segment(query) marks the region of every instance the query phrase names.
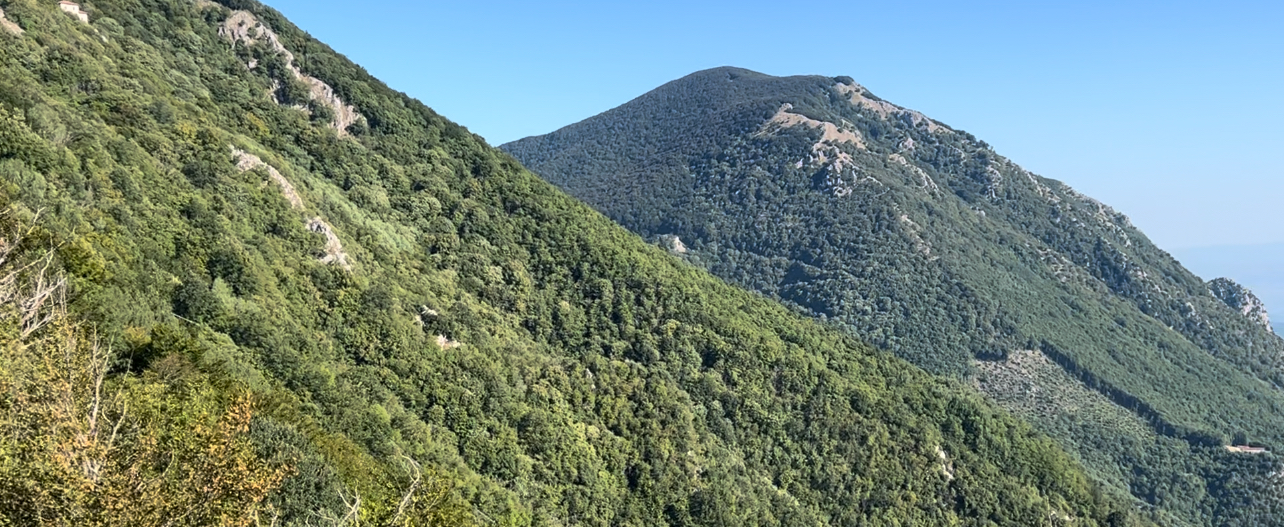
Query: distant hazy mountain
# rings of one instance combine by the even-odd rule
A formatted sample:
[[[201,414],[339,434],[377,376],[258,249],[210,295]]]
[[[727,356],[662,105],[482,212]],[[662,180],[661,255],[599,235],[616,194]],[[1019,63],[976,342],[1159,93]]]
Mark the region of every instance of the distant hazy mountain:
[[[724,278],[786,302],[801,311],[840,326],[934,372],[960,375],[1074,448],[1100,479],[1128,491],[1177,523],[1231,523],[1241,495],[1227,486],[1226,473],[1262,482],[1265,473],[1236,467],[1246,461],[1221,450],[1223,443],[1251,441],[1284,448],[1284,341],[1272,334],[1256,313],[1242,310],[1251,295],[1226,282],[1205,283],[1151,243],[1125,216],[1059,182],[1029,173],[967,133],[880,99],[848,77],[773,77],[741,69],[719,67],[671,82],[622,106],[547,135],[519,140],[502,147],[535,171],[627,227]]]

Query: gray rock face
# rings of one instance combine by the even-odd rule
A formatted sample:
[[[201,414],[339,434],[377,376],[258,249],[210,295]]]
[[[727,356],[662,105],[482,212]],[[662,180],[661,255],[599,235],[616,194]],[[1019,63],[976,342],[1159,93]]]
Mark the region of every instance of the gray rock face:
[[[282,56],[293,77],[302,82],[308,87],[311,98],[319,103],[329,107],[335,113],[330,126],[336,130],[340,136],[346,135],[348,127],[365,118],[358,113],[355,108],[342,100],[330,85],[314,77],[304,74],[297,65],[294,54],[281,43],[276,33],[268,26],[263,24],[253,13],[235,9],[219,29],[220,34],[232,42],[239,42],[248,45],[262,44],[268,46]],[[246,65],[251,70],[257,68],[257,62],[253,61]]]
[[[1274,332],[1267,310],[1263,302],[1249,290],[1228,278],[1219,278],[1208,282],[1210,293],[1230,307],[1238,311],[1246,317],[1270,331]]]

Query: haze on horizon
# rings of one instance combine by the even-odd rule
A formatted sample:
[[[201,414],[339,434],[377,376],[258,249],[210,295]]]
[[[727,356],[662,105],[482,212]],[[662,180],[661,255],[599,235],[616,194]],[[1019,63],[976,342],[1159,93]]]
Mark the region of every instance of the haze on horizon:
[[[1275,27],[1284,10],[1279,3],[1241,0],[1217,4],[1186,2],[1088,2],[1066,5],[1007,2],[832,5],[821,12],[768,2],[528,3],[497,1],[426,4],[408,13],[400,3],[349,4],[331,0],[273,0],[270,4],[393,87],[406,92],[497,145],[526,136],[547,133],[619,105],[662,84],[701,69],[729,64],[773,75],[849,75],[881,97],[972,133],[1026,169],[1060,180],[1128,215],[1159,246],[1176,253],[1219,246],[1265,246],[1284,243],[1284,169],[1275,157],[1284,149],[1284,105],[1277,96],[1284,91],[1284,35]],[[1202,261],[1192,269],[1205,278],[1234,272],[1233,266]]]

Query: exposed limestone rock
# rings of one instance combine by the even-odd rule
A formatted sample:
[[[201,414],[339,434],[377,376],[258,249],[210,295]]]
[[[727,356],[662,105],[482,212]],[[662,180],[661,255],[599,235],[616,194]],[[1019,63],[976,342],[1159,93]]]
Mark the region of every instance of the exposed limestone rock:
[[[944,449],[939,444],[936,448],[936,454],[942,463],[941,468],[944,475],[947,481],[954,481],[956,471],[953,463]]]
[[[885,121],[893,117],[907,118],[912,126],[916,128],[923,127],[931,134],[946,129],[937,122],[916,111],[906,109],[873,97],[863,86],[855,83],[840,83],[834,86],[834,90],[848,98],[849,102],[855,106],[869,110]]]
[[[0,7],[0,28],[16,35],[21,35],[25,32],[22,28],[12,21],[6,18],[4,10]]]
[[[686,254],[688,251],[688,249],[678,236],[673,236],[671,243],[671,250],[680,254]]]
[[[419,306],[419,311],[415,316],[415,322],[420,328],[424,328],[430,322],[436,320],[440,316],[439,312],[424,305]]]
[[[324,247],[324,252],[321,258],[321,263],[337,263],[345,269],[351,271],[351,266],[348,260],[348,255],[344,250],[340,240],[331,226],[319,217],[314,217],[307,223],[307,227],[310,231],[324,234],[326,238],[326,243]]]
[[[846,176],[840,172],[832,170],[828,171],[824,183],[825,188],[834,196],[840,198],[845,197],[853,193],[855,189],[855,185],[861,183],[871,183],[878,186],[885,186],[882,182],[869,175],[863,177],[859,177],[859,168],[853,168],[851,177]]]
[[[305,209],[303,200],[291,183],[276,169],[262,161],[259,157],[232,146],[231,150],[238,169],[242,172],[258,169],[262,169],[267,172],[271,180],[279,186],[283,195],[295,210]],[[352,270],[348,254],[344,251],[341,241],[335,233],[333,228],[320,217],[314,217],[307,222],[306,226],[309,231],[324,234],[327,240],[320,260],[324,263],[336,263],[346,270]]]
[[[1070,197],[1079,201],[1094,210],[1093,217],[1098,223],[1109,230],[1115,235],[1124,241],[1125,246],[1132,246],[1132,240],[1127,234],[1125,227],[1132,227],[1131,221],[1124,215],[1095,199],[1082,194],[1072,189],[1065,188],[1064,192]]]
[[[762,125],[755,137],[772,135],[784,129],[802,126],[814,129],[821,129],[822,137],[812,147],[808,161],[822,166],[828,165],[830,170],[839,174],[845,169],[855,165],[855,161],[850,154],[836,147],[841,144],[849,144],[863,150],[867,148],[859,132],[849,123],[838,124],[812,119],[800,114],[792,113],[793,105],[785,103],[772,118]],[[800,168],[803,161],[799,160]]]
[[[333,110],[334,117],[330,125],[342,136],[347,134],[346,130],[351,125],[364,118],[351,106],[345,103],[328,84],[316,78],[304,74],[297,66],[294,55],[282,45],[276,33],[269,27],[263,24],[251,12],[238,10],[232,12],[219,29],[219,34],[233,42],[241,42],[247,45],[265,45],[282,55],[292,75],[308,87],[311,99]],[[257,67],[257,63],[252,61],[246,66],[252,70]]]
[[[903,156],[899,154],[892,154],[888,156],[889,160],[906,168],[919,178],[919,187],[931,194],[936,194],[941,191],[935,181],[926,172]]]
[[[1034,187],[1036,193],[1051,204],[1056,205],[1061,203],[1061,198],[1048,186],[1041,182],[1039,178],[1027,170],[1018,167],[1018,171],[1026,177]]]
[[[661,235],[657,238],[661,246],[676,254],[687,254],[689,250],[688,248],[681,240],[678,236],[670,234],[664,234],[666,235]]]
[[[991,165],[986,165],[986,172],[987,180],[986,191],[987,197],[992,200],[998,200],[998,194],[1002,189],[1003,175],[996,168]]]
[[[1253,322],[1264,327],[1270,332],[1274,333],[1265,304],[1248,289],[1228,278],[1219,278],[1208,282],[1209,291],[1212,295]]]
[[[303,201],[291,183],[274,168],[262,161],[259,157],[241,150],[233,146],[232,153],[238,169],[242,172],[261,168],[267,172],[272,180],[280,186],[282,193],[294,209],[303,209]]]
[[[932,261],[940,258],[931,256],[932,248],[930,244],[922,238],[921,233],[923,229],[906,214],[900,214],[899,219],[906,227],[906,231],[914,242],[915,250]]]
[[[865,149],[866,145],[859,133],[850,127],[842,128],[833,123],[812,119],[800,114],[792,113],[793,105],[786,103],[778,111],[760,130],[757,136],[768,135],[779,130],[803,125],[812,128],[822,128],[822,136],[819,142],[812,146],[814,151],[824,144],[851,144],[861,149]]]
[[[444,350],[448,350],[460,347],[462,343],[452,340],[443,335],[437,335],[436,341],[439,347]]]
[[[62,11],[71,15],[78,19],[81,23],[89,24],[89,17],[88,13],[84,12],[79,4],[65,0],[59,1],[59,7]]]

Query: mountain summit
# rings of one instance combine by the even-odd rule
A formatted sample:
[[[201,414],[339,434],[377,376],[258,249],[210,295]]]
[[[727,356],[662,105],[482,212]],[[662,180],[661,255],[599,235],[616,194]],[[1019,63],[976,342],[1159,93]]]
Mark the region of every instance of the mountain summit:
[[[883,100],[848,77],[775,77],[737,68],[716,68],[678,79],[619,107],[547,135],[523,139],[500,147],[549,180],[627,227],[728,280],[780,300],[803,312],[841,327],[931,371],[962,377],[1075,449],[1100,478],[1185,521],[1200,523],[1215,506],[1227,457],[1222,445],[1247,441],[1284,446],[1284,341],[1271,333],[1262,308],[1248,292],[1221,282],[1205,283],[1152,243],[1120,213],[1062,184],[1026,171],[970,134]],[[1177,485],[1157,480],[1199,473]],[[1136,454],[1161,451],[1164,460]]]

